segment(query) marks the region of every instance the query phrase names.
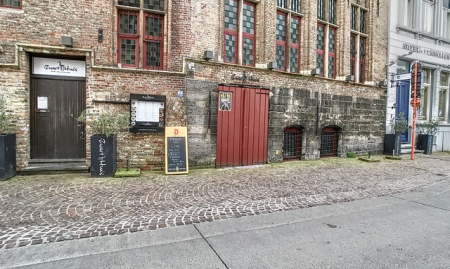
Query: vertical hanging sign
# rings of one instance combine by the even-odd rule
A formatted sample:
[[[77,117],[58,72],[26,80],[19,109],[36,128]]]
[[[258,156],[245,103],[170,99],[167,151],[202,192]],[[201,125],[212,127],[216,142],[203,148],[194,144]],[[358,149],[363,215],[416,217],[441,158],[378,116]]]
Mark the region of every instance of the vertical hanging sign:
[[[189,169],[188,164],[188,159],[187,136],[187,127],[166,127],[165,132],[165,174],[187,174]]]

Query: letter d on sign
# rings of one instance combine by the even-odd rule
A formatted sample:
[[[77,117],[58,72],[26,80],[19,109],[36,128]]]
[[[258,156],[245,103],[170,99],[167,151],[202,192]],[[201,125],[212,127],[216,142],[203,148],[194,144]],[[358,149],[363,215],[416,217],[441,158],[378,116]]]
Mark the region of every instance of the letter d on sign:
[[[179,132],[178,129],[174,129],[174,135],[178,135]]]

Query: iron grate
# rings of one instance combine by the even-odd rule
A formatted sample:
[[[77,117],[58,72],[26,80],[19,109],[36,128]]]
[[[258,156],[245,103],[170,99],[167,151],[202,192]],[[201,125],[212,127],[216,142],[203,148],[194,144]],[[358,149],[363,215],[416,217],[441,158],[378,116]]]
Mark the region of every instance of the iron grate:
[[[293,127],[289,128],[284,129],[284,138],[283,155],[283,159],[286,160],[292,160],[296,159],[297,160],[301,158],[301,154],[302,148],[301,149],[302,141],[302,132],[299,128]]]
[[[331,127],[327,127],[322,130],[321,139],[321,143],[320,156],[323,157],[336,157],[337,155],[338,143],[338,130],[335,128]]]

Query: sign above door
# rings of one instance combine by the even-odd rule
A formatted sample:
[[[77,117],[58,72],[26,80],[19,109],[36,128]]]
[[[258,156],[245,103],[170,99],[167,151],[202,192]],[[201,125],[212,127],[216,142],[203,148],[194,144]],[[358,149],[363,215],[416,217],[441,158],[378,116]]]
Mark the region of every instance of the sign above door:
[[[33,57],[32,66],[32,74],[39,75],[63,76],[68,77],[84,77],[87,75],[85,74],[86,66],[85,61],[73,60],[61,59],[47,58]]]

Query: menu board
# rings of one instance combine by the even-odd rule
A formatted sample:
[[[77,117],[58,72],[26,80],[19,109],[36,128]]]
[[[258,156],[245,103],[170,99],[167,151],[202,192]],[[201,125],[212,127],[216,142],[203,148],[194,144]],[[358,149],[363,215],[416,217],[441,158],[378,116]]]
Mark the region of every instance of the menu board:
[[[160,107],[164,108],[164,104],[163,103],[155,102],[143,101],[135,100],[136,114],[136,121],[141,122],[159,122],[159,111]]]
[[[157,95],[131,94],[130,97],[130,126],[131,124],[130,132],[164,132],[165,122],[166,97]]]
[[[187,171],[186,162],[187,164],[186,157],[186,141],[185,137],[168,137],[167,142],[167,167],[168,172],[183,172]]]
[[[165,170],[166,174],[183,174],[188,173],[188,160],[187,137],[187,127],[166,127],[165,148]]]

